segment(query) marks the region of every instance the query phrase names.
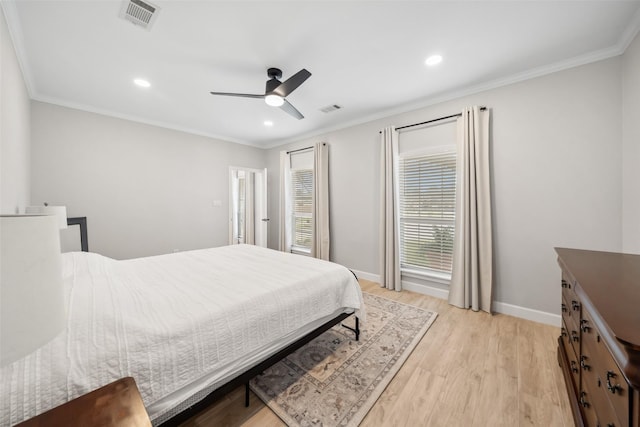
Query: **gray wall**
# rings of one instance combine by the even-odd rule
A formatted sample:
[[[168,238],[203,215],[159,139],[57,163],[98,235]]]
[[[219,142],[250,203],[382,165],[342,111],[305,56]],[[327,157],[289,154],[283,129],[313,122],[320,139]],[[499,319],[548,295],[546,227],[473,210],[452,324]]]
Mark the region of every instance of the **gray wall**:
[[[13,214],[24,211],[24,207],[29,204],[30,188],[30,107],[29,97],[9,33],[2,8],[0,8],[0,134],[0,214]]]
[[[89,250],[118,259],[145,256],[183,250],[226,245],[228,241],[229,204],[228,179],[230,165],[264,169],[264,150],[49,104],[33,101],[32,106],[32,202],[66,205],[69,216],[88,216]],[[213,207],[215,200],[221,201],[221,206]]]
[[[640,35],[638,35],[626,51],[623,57],[622,70],[623,112],[623,163],[622,167],[623,173],[622,181],[623,201],[623,251],[640,254]]]
[[[618,57],[491,90],[411,112],[333,132],[270,150],[268,157],[271,186],[270,217],[278,218],[278,154],[280,150],[305,146],[319,140],[330,143],[331,228],[332,234],[331,259],[359,271],[378,274],[379,130],[388,125],[398,126],[452,114],[469,105],[487,105],[492,111],[492,163],[495,253],[495,301],[557,314],[560,291],[558,284],[559,270],[553,248],[559,246],[619,251],[622,246],[621,229],[622,100],[620,78],[622,59]],[[277,223],[273,223],[270,238],[272,248],[277,244]]]

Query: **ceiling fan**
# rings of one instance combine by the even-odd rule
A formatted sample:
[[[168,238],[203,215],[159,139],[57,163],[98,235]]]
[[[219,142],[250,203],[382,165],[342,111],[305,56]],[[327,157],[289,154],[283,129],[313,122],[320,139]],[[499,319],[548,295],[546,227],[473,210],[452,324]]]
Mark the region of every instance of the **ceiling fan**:
[[[298,119],[303,119],[304,117],[296,108],[285,99],[289,95],[311,76],[311,73],[305,69],[301,70],[282,83],[279,79],[282,77],[282,71],[277,68],[270,68],[266,71],[269,78],[266,83],[265,94],[261,95],[257,94],[228,93],[224,92],[209,92],[213,95],[217,95],[264,99],[267,104],[271,106],[279,107],[287,113]]]

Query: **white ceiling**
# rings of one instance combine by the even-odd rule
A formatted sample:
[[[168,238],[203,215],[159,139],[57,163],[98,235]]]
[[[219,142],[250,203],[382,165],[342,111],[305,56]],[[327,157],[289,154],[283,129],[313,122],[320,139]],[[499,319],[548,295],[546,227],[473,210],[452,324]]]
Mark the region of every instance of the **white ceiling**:
[[[414,1],[231,1],[151,1],[161,9],[150,32],[119,18],[121,1],[2,0],[2,4],[32,99],[53,103],[262,147],[267,147],[325,131],[438,102],[445,99],[622,53],[640,27],[640,1]],[[307,117],[299,121],[257,99],[214,97],[208,91],[264,93],[267,67],[282,68],[284,80],[304,67],[313,75],[287,99]],[[434,52],[443,55],[444,61],[434,68],[425,67],[424,60]],[[147,90],[133,85],[133,78],[144,77],[153,85]],[[332,103],[344,108],[327,114],[318,110]],[[265,120],[274,121],[271,128],[263,126]]]

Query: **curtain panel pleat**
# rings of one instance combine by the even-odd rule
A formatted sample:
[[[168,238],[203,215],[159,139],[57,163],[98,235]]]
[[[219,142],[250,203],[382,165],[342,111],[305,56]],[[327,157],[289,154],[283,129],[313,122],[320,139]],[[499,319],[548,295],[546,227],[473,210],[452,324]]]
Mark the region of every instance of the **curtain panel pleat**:
[[[329,209],[329,177],[328,154],[328,144],[324,143],[316,143],[314,146],[314,180],[312,206],[313,226],[311,256],[325,260],[329,260],[330,250]]]
[[[309,164],[309,168],[313,167],[313,178],[309,180],[309,184],[313,183],[311,202],[311,225],[310,230],[311,240],[310,255],[324,260],[329,260],[330,252],[329,199],[329,182],[328,145],[324,143],[318,143],[313,145],[313,165]],[[294,208],[292,204],[294,189],[292,185],[292,168],[299,172],[300,164],[292,167],[291,153],[281,152],[280,161],[281,165],[280,194],[280,230],[279,247],[281,251],[291,252],[294,243],[293,224]]]
[[[381,179],[380,188],[380,228],[379,232],[380,240],[379,258],[381,286],[389,289],[401,291],[400,256],[399,231],[399,206],[398,199],[399,195],[398,176],[398,133],[394,127],[387,127],[381,131],[381,156],[380,175]]]
[[[493,278],[493,260],[489,144],[489,110],[481,111],[478,106],[463,109],[462,115],[458,120],[458,136],[457,140],[458,160],[458,173],[456,187],[456,215],[452,275],[448,299],[450,304],[463,308],[470,308],[475,311],[482,310],[491,313]]]
[[[238,171],[236,170],[232,172],[231,181],[231,193],[232,213],[233,217],[231,223],[232,221],[232,230],[230,238],[231,241],[230,244],[240,244],[238,236],[239,236],[241,232],[239,222],[239,216],[238,212],[240,211],[239,194],[239,182]]]
[[[280,204],[279,227],[279,250],[287,252],[291,252],[292,241],[291,230],[291,216],[292,209],[289,202],[291,199],[291,192],[289,179],[291,163],[289,154],[283,150],[280,154]]]
[[[246,244],[255,244],[255,208],[254,204],[255,196],[255,172],[246,172],[245,177],[245,212],[244,225],[245,229],[244,235]]]

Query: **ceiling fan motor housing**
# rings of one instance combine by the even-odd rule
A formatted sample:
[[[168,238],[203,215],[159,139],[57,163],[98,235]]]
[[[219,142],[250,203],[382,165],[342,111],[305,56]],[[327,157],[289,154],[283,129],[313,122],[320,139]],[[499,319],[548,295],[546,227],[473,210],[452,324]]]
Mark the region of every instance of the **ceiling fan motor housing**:
[[[282,76],[282,72],[280,69],[276,68],[269,68],[267,71],[268,77],[271,79],[280,79]]]
[[[269,68],[267,72],[269,79],[266,83],[265,94],[268,94],[274,91],[281,83],[278,79],[282,77],[282,70],[275,68]]]

